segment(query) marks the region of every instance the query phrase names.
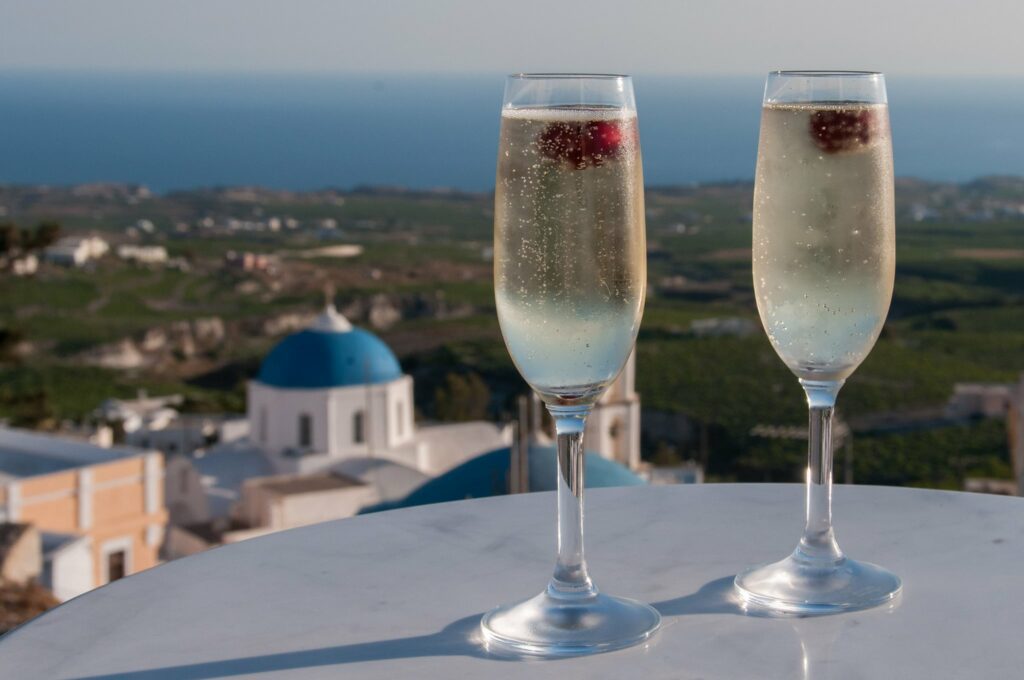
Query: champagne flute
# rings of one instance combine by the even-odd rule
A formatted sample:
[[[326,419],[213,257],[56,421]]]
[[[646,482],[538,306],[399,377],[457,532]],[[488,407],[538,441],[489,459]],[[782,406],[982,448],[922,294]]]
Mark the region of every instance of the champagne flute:
[[[901,589],[901,579],[882,568],[847,558],[836,543],[831,521],[832,459],[831,425],[834,405],[841,386],[871,351],[884,324],[893,291],[895,260],[895,231],[892,151],[884,77],[881,73],[857,72],[786,71],[769,73],[764,97],[754,195],[753,240],[753,279],[759,315],[773,347],[803,386],[809,406],[809,450],[805,530],[796,550],[783,561],[750,569],[735,578],[736,587],[746,602],[778,611],[801,613],[823,613],[876,606],[894,598]]]
[[[502,114],[495,198],[495,293],[497,310],[504,341],[519,372],[541,398],[554,419],[557,438],[557,555],[554,573],[545,591],[532,598],[493,610],[482,619],[482,631],[487,645],[520,653],[550,657],[601,652],[645,641],[660,625],[660,614],[648,605],[599,593],[589,576],[583,549],[584,423],[593,405],[621,371],[635,342],[643,310],[646,285],[645,223],[642,172],[634,97],[630,77],[615,75],[523,74],[508,77]]]

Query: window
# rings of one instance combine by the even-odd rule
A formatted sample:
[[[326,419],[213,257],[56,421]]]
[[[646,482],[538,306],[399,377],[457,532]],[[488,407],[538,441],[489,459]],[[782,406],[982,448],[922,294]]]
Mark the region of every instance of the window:
[[[628,463],[625,436],[626,433],[624,425],[621,419],[616,419],[611,425],[608,432],[612,449],[611,454],[611,459],[620,462]]]
[[[122,578],[126,575],[126,552],[123,550],[117,550],[107,554],[107,568],[108,582],[112,582]]]
[[[99,565],[101,572],[102,583],[108,583],[123,578],[133,572],[133,538],[125,536],[106,541],[101,545]]]
[[[396,433],[400,438],[404,433],[404,404],[400,400],[396,405]]]
[[[352,433],[353,431],[353,442],[357,444],[363,443],[365,442],[364,419],[364,412],[360,410],[355,412],[353,416]]]
[[[299,415],[298,426],[299,431],[298,442],[298,446],[302,448],[312,448],[312,419],[310,415],[304,413]]]
[[[267,443],[267,410],[265,406],[260,408],[259,415],[259,430],[258,434],[260,443]]]

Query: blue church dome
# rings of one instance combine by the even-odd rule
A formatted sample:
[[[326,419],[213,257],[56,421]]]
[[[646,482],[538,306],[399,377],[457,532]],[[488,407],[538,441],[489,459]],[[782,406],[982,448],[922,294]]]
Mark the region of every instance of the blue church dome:
[[[262,363],[257,380],[269,386],[288,389],[316,389],[342,387],[389,382],[402,377],[402,372],[398,360],[388,346],[373,333],[353,327],[330,306],[311,327],[288,336],[274,347]]]
[[[480,455],[425,483],[401,500],[382,503],[365,508],[360,513],[365,513],[451,501],[502,495],[508,493],[511,455],[510,449],[506,447]],[[622,465],[592,452],[587,452],[585,459],[585,486],[591,488],[642,485],[646,482]],[[550,491],[557,489],[556,464],[556,452],[554,447],[531,445],[528,453],[529,491]]]

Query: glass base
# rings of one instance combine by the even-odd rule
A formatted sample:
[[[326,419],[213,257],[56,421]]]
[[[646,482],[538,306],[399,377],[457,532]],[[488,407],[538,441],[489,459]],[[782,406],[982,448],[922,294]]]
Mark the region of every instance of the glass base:
[[[546,592],[519,603],[498,607],[484,616],[481,622],[482,633],[488,648],[494,651],[544,657],[558,657],[591,654],[629,647],[647,640],[660,626],[661,616],[653,607],[637,601],[609,596],[599,593],[579,598],[556,598]]]
[[[824,614],[870,608],[890,602],[900,593],[902,586],[900,578],[879,566],[844,558],[836,562],[820,563],[800,558],[798,553],[778,562],[752,568],[735,577],[735,587],[746,604],[771,611],[790,614]]]

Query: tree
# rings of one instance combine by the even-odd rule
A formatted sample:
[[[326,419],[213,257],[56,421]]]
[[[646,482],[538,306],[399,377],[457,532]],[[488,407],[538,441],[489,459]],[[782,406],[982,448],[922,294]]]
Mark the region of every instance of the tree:
[[[44,249],[54,243],[59,239],[61,232],[61,228],[58,222],[52,221],[43,221],[38,224],[35,230],[32,241],[32,247],[39,249]]]
[[[11,222],[5,222],[0,225],[0,253],[8,253],[18,249],[21,243],[21,233],[16,225]]]
[[[14,406],[14,412],[10,423],[17,427],[42,430],[51,429],[56,423],[56,413],[48,393],[44,388],[31,393],[19,395],[17,402]]]
[[[0,328],[0,362],[12,361],[17,359],[17,351],[18,347],[25,339],[24,333],[17,329],[9,328]]]
[[[438,419],[444,421],[465,421],[486,419],[490,397],[490,390],[479,374],[472,372],[462,374],[450,372],[445,377],[444,384],[435,390],[435,411]]]
[[[807,442],[798,440],[749,438],[746,453],[735,460],[734,469],[738,481],[753,482],[801,482],[801,473],[806,469]]]
[[[668,467],[680,465],[683,461],[682,457],[674,446],[663,440],[659,440],[650,461],[657,466]]]

